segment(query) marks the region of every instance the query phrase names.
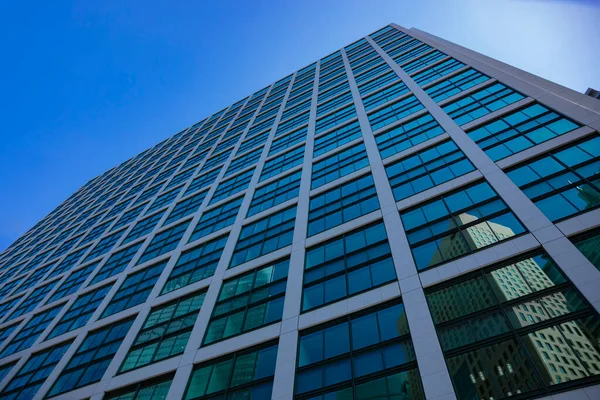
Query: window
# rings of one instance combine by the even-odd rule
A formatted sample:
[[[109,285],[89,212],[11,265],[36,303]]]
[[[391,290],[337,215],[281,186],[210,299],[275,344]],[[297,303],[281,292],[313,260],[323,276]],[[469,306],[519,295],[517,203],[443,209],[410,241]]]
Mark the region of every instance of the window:
[[[294,226],[296,213],[296,206],[294,206],[266,217],[245,226],[241,230],[233,255],[230,267],[234,267],[289,245],[292,243]]]
[[[269,136],[271,131],[269,130],[261,133],[243,141],[238,149],[236,154],[240,154],[257,146],[265,143]]]
[[[297,363],[295,389],[296,398],[327,399],[425,399],[403,304],[395,300],[390,303],[347,316],[333,322],[304,331],[300,333]]]
[[[219,153],[224,150],[228,148],[233,147],[241,137],[241,134],[236,135],[236,136],[229,139],[225,139],[218,144],[213,152],[215,154]]]
[[[254,133],[265,128],[263,125],[257,125],[262,121],[269,118],[273,117],[277,114],[280,108],[280,101],[279,104],[265,104],[261,109],[261,113],[257,116],[253,122],[254,123],[252,132]],[[274,121],[274,117],[269,122],[269,129]],[[258,127],[254,130],[254,125]],[[267,110],[264,113],[263,110]]]
[[[199,176],[194,179],[186,190],[185,195],[187,195],[196,192],[213,183],[219,174],[220,170],[221,169],[217,168],[205,174]]]
[[[412,78],[415,82],[421,86],[425,85],[446,75],[465,66],[466,65],[452,58],[431,67],[412,76]]]
[[[426,203],[401,212],[401,217],[418,271],[462,256],[523,233],[525,229],[515,216],[493,190],[486,181],[460,190],[445,194]]]
[[[315,138],[314,145],[314,156],[317,157],[345,144],[362,137],[362,132],[360,128],[358,120],[344,126],[336,129],[330,132]]]
[[[319,88],[318,92],[321,93],[344,82],[347,82],[347,77],[342,61],[325,69],[323,71],[327,72],[326,74],[320,73]]]
[[[147,180],[142,182],[133,187],[127,194],[127,196],[133,196],[138,193],[145,188],[150,181],[150,179]]]
[[[315,134],[319,134],[344,122],[356,116],[354,104],[347,105],[348,106],[338,110],[316,121],[316,127]]]
[[[374,50],[366,55],[356,62],[352,62],[352,70],[355,75],[360,73],[366,70],[370,70],[378,64],[382,62],[382,60],[377,54]],[[358,66],[354,66],[358,64]]]
[[[156,234],[140,258],[137,263],[138,265],[175,249],[183,236],[190,222],[189,220],[185,222],[162,231]]]
[[[109,213],[107,213],[105,218],[108,219],[116,215],[120,214],[128,207],[130,203],[133,198],[124,201],[113,207]],[[118,190],[123,190],[123,187]]]
[[[402,65],[415,58],[416,57],[421,55],[431,50],[433,48],[426,44],[419,46],[414,46],[412,50],[401,54],[394,58],[394,60],[397,64]],[[395,51],[390,52],[390,57],[393,52],[395,53]]]
[[[37,306],[41,304],[44,299],[48,294],[54,287],[59,280],[57,279],[52,282],[48,283],[33,290],[25,300],[19,304],[19,306],[7,317],[6,321],[8,321],[18,317],[34,310]]]
[[[101,319],[135,306],[146,301],[167,263],[168,260],[156,264],[135,273],[128,275],[105,309],[100,318]]]
[[[378,110],[368,115],[369,121],[374,132],[375,131],[389,124],[407,117],[417,111],[423,109],[423,106],[415,96],[411,95],[395,102],[395,103]]]
[[[354,295],[384,284],[396,279],[395,271],[385,229],[383,223],[378,223],[352,232],[346,233],[331,240],[308,249],[306,253],[303,292],[302,310],[307,311]]]
[[[127,319],[129,320],[119,321],[95,331],[89,333],[61,373],[47,395],[49,398],[90,384],[100,381],[132,324],[134,319]]]
[[[527,162],[509,170],[507,175],[536,205],[551,221],[555,222],[595,208],[600,204],[600,136],[595,134],[591,138],[558,150],[546,151],[545,156]]]
[[[134,204],[140,204],[145,201],[155,196],[161,189],[163,185],[162,183],[157,185],[156,185],[144,191],[136,200]]]
[[[298,196],[301,177],[301,171],[297,171],[258,188],[255,190],[253,198],[248,211],[248,217],[254,215]]]
[[[0,380],[4,379],[12,369],[17,362],[16,361],[11,363],[10,363],[0,366]]]
[[[210,148],[211,149],[216,142],[218,138],[216,137],[211,137],[211,138],[204,141],[198,146],[194,152],[194,154],[198,154],[205,151],[206,151],[207,154]]]
[[[268,129],[270,130],[276,118],[272,118],[268,120],[254,125],[250,128],[247,134],[247,136],[252,136],[264,130]]]
[[[101,268],[92,280],[90,284],[94,284],[122,272],[133,258],[143,243],[138,243],[116,253],[111,256]]]
[[[539,104],[533,104],[494,120],[472,131],[468,132],[468,136],[477,143],[492,160],[496,161],[529,148],[580,127],[581,126]]]
[[[412,48],[416,47],[423,43],[409,36],[404,36],[396,43],[390,43],[385,46],[385,48],[381,48],[386,51],[390,57],[394,57],[400,53],[404,53]]]
[[[9,293],[18,285],[23,281],[24,277],[24,276],[19,277],[21,278],[17,278],[3,285],[3,286],[0,290],[0,298],[4,297]]]
[[[146,212],[148,214],[158,209],[168,205],[177,197],[182,188],[183,187],[179,187],[179,188],[171,190],[170,192],[164,193],[157,197]]]
[[[209,204],[213,204],[219,201],[227,198],[246,189],[250,182],[254,173],[254,168],[251,169],[236,176],[226,181],[222,181],[217,188],[214,193],[209,203]]]
[[[43,280],[44,275],[52,268],[54,264],[52,263],[37,269],[29,275],[27,277],[21,286],[19,286],[19,291],[21,292],[37,284]]]
[[[184,399],[187,400],[223,398],[238,399],[267,399],[271,398],[277,353],[277,343],[268,343],[257,347],[240,351],[197,366],[193,369],[191,377],[187,387]]]
[[[318,103],[320,104],[325,101],[337,95],[350,90],[350,87],[348,81],[345,81],[340,84],[324,92],[319,93],[318,98]]]
[[[312,176],[312,189],[316,188],[368,166],[369,165],[364,144],[362,143],[339,152],[318,162],[313,165]]]
[[[233,160],[226,171],[224,176],[228,176],[239,171],[255,164],[260,158],[263,150],[262,146],[249,152],[244,155]]]
[[[224,151],[217,155],[213,156],[207,160],[201,169],[200,172],[208,171],[209,170],[216,166],[221,164],[226,161],[229,157],[233,149],[233,147],[229,149]]]
[[[164,227],[175,221],[177,221],[185,217],[198,211],[202,203],[208,192],[209,191],[204,191],[188,198],[176,204],[176,205],[171,212],[163,224]]]
[[[220,206],[210,209],[212,210],[205,211],[191,235],[189,242],[195,241],[214,232],[221,230],[233,224],[235,220],[244,197],[241,196]]]
[[[167,169],[159,174],[156,178],[154,182],[160,182],[170,177],[175,173],[176,169],[177,168],[170,168],[172,169]]]
[[[293,132],[285,136],[280,137],[272,142],[269,152],[269,156],[276,154],[294,145],[302,142],[306,139],[307,133],[307,127],[304,127]]]
[[[463,125],[497,110],[501,109],[524,98],[524,96],[500,83],[496,83],[477,91],[443,106],[442,109],[459,125]]]
[[[598,334],[598,315],[563,275],[550,257],[543,253],[523,256],[500,265],[478,271],[427,290],[426,295],[450,373],[460,400],[484,397],[505,398],[507,392],[542,395],[558,389],[562,383],[600,374],[600,347],[595,339]],[[574,372],[567,373],[566,368]]]
[[[197,293],[176,300],[152,309],[127,354],[119,371],[121,373],[166,359],[183,353],[205,297],[205,293]]]
[[[125,232],[125,229],[121,230],[122,231],[117,232],[105,237],[98,242],[94,248],[88,255],[85,259],[85,263],[86,262],[101,256],[111,250],[112,248]]]
[[[390,26],[386,26],[370,35],[369,36],[377,42],[380,47],[392,40],[395,40],[397,37],[405,35],[404,34],[396,30]]]
[[[182,168],[183,170],[192,166],[197,167],[205,158],[208,154],[208,150],[204,152],[199,154],[197,154],[189,158],[184,164]]]
[[[53,277],[63,272],[70,270],[73,266],[77,264],[83,255],[91,247],[84,247],[71,253],[65,257],[61,263],[53,270],[52,275]]]
[[[304,156],[305,145],[302,145],[290,151],[270,159],[266,161],[263,167],[261,176],[259,181],[263,181],[269,178],[273,177],[298,165],[302,164]]]
[[[302,103],[292,106],[288,103],[286,108],[282,114],[281,120],[285,120],[292,116],[304,111],[310,109],[312,103],[310,99]]]
[[[393,72],[387,63],[383,63],[371,70],[357,76],[355,76],[355,80],[358,86],[361,96],[364,96],[369,93],[390,83],[399,79],[397,75]]]
[[[453,96],[490,79],[489,77],[472,68],[468,69],[433,86],[428,87],[425,91],[436,103]]]
[[[396,31],[380,42],[378,41],[379,46],[385,51],[387,52],[391,49],[397,48],[399,46],[403,44],[411,42],[415,44],[413,37],[405,34],[402,32]]]
[[[182,253],[174,267],[160,294],[165,294],[209,277],[213,275],[220,259],[223,249],[227,241],[228,236],[226,235],[204,243]]]
[[[174,176],[174,177],[168,184],[165,189],[169,189],[178,185],[188,180],[194,173],[196,169],[197,168],[191,168],[189,169]]]
[[[3,343],[12,333],[19,325],[21,321],[14,323],[15,324],[0,329],[0,343]]]
[[[167,378],[160,378],[142,382],[136,384],[117,391],[107,393],[104,398],[107,400],[133,400],[166,399],[168,393],[172,382],[172,377],[168,376]]]
[[[76,300],[62,317],[48,336],[47,339],[53,338],[84,326],[89,320],[112,287],[112,283],[81,295]]]
[[[339,186],[328,191],[313,197],[310,201],[308,223],[308,235],[309,237],[379,209],[379,204],[372,176],[370,174]]]
[[[72,341],[68,341],[51,347],[40,352],[34,353],[25,363],[17,373],[5,387],[0,394],[0,399],[32,399],[67,351]]]
[[[368,111],[378,106],[386,103],[400,96],[409,92],[409,90],[405,83],[400,81],[400,82],[394,84],[363,99],[363,102],[366,110]]]
[[[0,358],[2,358],[26,349],[32,346],[37,339],[50,324],[54,318],[60,311],[63,305],[63,304],[58,306],[41,312],[33,316],[29,321],[7,345],[0,354]]]
[[[109,222],[104,223],[93,228],[85,237],[81,242],[80,245],[84,245],[95,240],[104,234],[104,233],[108,227],[112,222],[113,221],[109,221]]]
[[[465,174],[474,170],[474,167],[464,154],[453,141],[450,140],[423,150],[413,155],[398,161],[386,167],[386,172],[396,200],[398,201]]]
[[[81,225],[78,230],[77,233],[85,231],[96,224],[105,215],[102,213],[93,216],[86,220],[86,222]],[[63,235],[59,235],[56,239],[58,239],[58,238]],[[91,210],[88,212],[92,212],[96,210]],[[108,215],[105,216],[108,217]],[[65,238],[61,239],[62,240]]]
[[[336,97],[324,103],[318,105],[317,110],[317,117],[319,117],[344,105],[352,101],[352,95],[350,91],[349,91],[344,94]]]
[[[600,270],[600,231],[593,231],[591,232],[579,237],[572,240],[575,245],[579,250],[596,268]]]
[[[275,137],[277,137],[291,131],[296,128],[301,126],[307,123],[309,118],[309,111],[289,119],[279,124],[276,132]]]
[[[121,244],[125,244],[143,236],[153,231],[164,214],[167,211],[165,210],[157,212],[151,216],[144,219],[136,223],[134,227],[125,238]]]
[[[287,101],[285,106],[291,106],[297,104],[306,99],[312,97],[313,91],[313,82],[309,83],[296,89],[293,87],[290,93]]]
[[[435,50],[409,63],[402,66],[402,69],[408,74],[421,69],[435,62],[443,59],[447,57],[447,55],[443,53],[438,50]]]
[[[129,223],[137,218],[145,208],[145,205],[142,205],[125,212],[113,227],[113,229],[117,229]]]
[[[224,282],[222,286],[208,326],[206,335],[204,339],[204,345],[210,344],[220,340],[236,336],[243,333],[281,320],[282,316],[289,264],[289,260],[285,259],[255,270]]]
[[[18,297],[13,297],[12,299],[0,304],[0,318],[5,317],[3,316],[7,314],[22,298],[22,296],[16,296]]]

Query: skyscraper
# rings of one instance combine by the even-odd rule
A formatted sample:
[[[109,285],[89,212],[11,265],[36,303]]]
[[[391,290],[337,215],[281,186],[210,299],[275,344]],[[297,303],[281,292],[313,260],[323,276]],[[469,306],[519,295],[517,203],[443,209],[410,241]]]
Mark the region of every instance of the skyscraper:
[[[469,399],[535,398],[559,393],[573,399],[600,399],[600,132],[600,102],[419,30],[389,25],[339,50],[208,117],[87,183],[0,255],[0,398],[111,399]]]

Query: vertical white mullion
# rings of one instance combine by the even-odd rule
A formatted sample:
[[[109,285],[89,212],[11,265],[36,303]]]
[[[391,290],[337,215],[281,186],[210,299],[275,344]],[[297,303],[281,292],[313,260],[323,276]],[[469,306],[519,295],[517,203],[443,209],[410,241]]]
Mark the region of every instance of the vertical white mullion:
[[[317,61],[314,74],[313,87],[303,162],[297,207],[293,240],[290,258],[288,275],[277,357],[272,398],[278,400],[293,399],[295,377],[297,346],[299,334],[298,325],[301,303],[305,253],[305,245],[310,197],[312,165],[316,119],[320,66],[320,61]]]
[[[445,399],[454,398],[454,391],[448,370],[446,366],[443,354],[426,300],[418,273],[396,204],[378,148],[347,56],[343,48],[342,54],[352,93],[373,177],[383,216],[383,220],[388,238],[410,330],[419,368],[419,372],[426,397],[432,399],[444,396]],[[366,38],[373,46],[372,39]]]

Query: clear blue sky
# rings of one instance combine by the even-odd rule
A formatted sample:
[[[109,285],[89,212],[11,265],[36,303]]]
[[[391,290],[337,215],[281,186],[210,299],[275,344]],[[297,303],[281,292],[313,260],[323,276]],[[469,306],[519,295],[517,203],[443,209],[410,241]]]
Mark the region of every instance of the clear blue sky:
[[[88,180],[242,97],[391,22],[424,30],[583,92],[588,86],[600,88],[600,26],[600,0],[409,0],[231,1],[223,0],[169,1],[42,1],[33,2],[5,1],[0,5],[2,46],[0,115],[2,119],[0,154],[0,252]]]

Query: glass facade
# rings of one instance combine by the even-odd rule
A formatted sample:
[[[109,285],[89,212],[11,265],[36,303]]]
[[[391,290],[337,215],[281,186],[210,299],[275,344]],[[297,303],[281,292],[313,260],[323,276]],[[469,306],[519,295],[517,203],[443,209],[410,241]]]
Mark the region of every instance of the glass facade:
[[[600,203],[600,136],[594,135],[593,137],[569,146],[545,153],[543,157],[525,163],[507,171],[507,174],[550,220],[557,221],[596,208]]]
[[[403,305],[395,301],[393,305],[385,305],[356,314],[350,315],[321,327],[312,328],[300,333],[297,364],[295,393],[297,398],[326,399],[334,398],[363,399],[395,399],[400,398],[425,399],[416,364],[416,358]]]
[[[492,400],[581,394],[588,386],[600,385],[600,320],[597,313],[597,284],[600,280],[600,138],[597,132],[600,108],[584,96],[519,71],[416,30],[389,25],[350,44],[207,117],[88,182],[0,254],[0,398],[211,399],[360,399],[419,400],[431,397]]]
[[[520,258],[496,267],[487,268],[428,291],[426,295],[454,385],[459,399],[484,398],[501,398],[515,394],[544,394],[558,386],[600,375],[600,348],[596,339],[600,333],[596,313],[562,273],[551,258],[543,252]]]

